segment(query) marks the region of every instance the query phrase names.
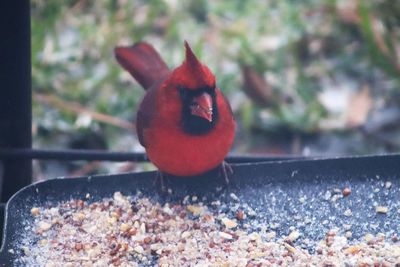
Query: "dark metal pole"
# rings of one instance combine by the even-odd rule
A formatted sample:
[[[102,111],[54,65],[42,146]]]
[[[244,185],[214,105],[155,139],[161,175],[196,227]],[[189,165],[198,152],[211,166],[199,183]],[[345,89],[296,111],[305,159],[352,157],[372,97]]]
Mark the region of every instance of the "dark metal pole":
[[[123,152],[100,150],[74,149],[51,150],[45,149],[26,149],[4,148],[0,148],[0,159],[11,159],[17,161],[23,159],[54,160],[58,160],[73,161],[77,160],[92,161],[110,161],[119,162],[123,161],[142,162],[150,161],[145,153],[129,152]],[[277,161],[298,160],[306,158],[300,155],[270,155],[266,154],[262,155],[239,155],[229,154],[225,160],[229,163],[251,163],[258,162]]]
[[[6,149],[0,148],[0,159],[11,159],[15,160],[26,159],[51,160],[77,161],[81,160],[86,161],[105,161],[120,162],[125,161],[140,162],[144,162],[149,161],[145,153],[125,152],[117,152],[101,150],[70,149],[57,150],[37,149]]]
[[[30,0],[20,0],[18,1],[0,1],[0,147],[5,148],[31,148],[31,66],[30,35]],[[28,159],[21,160],[3,160],[3,174],[0,178],[0,194],[2,203],[7,201],[11,195],[24,186],[31,182],[32,170],[32,161]]]

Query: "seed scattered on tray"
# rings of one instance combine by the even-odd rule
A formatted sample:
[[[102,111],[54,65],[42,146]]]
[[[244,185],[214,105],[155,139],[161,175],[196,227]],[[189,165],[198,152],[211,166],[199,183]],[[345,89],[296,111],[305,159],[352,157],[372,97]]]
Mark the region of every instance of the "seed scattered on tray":
[[[350,209],[346,209],[343,214],[348,217],[352,216],[352,211]]]
[[[376,210],[377,213],[386,214],[388,212],[388,208],[384,206],[376,206],[375,210]]]
[[[351,193],[351,189],[347,187],[343,189],[342,193],[344,197],[346,197],[350,195]]]
[[[233,200],[239,202],[240,200],[237,196],[236,194],[232,193],[231,192],[230,196]]]
[[[288,236],[287,239],[288,241],[293,242],[297,240],[300,236],[300,232],[296,230],[292,231]]]
[[[36,216],[39,215],[40,211],[39,208],[35,207],[34,206],[31,210],[31,214],[32,216]]]
[[[354,242],[348,240],[352,237],[351,226],[346,227],[342,237],[336,228],[328,231],[322,240],[303,239],[303,233],[293,226],[288,235],[281,235],[273,229],[278,229],[281,224],[272,222],[257,225],[256,229],[249,227],[245,214],[253,213],[256,217],[257,212],[244,205],[239,207],[239,198],[231,208],[226,209],[226,203],[213,202],[209,205],[198,202],[198,198],[188,197],[180,202],[163,204],[142,196],[125,196],[117,191],[112,197],[93,202],[86,200],[72,200],[47,208],[43,207],[31,210],[33,224],[31,229],[33,237],[21,245],[17,266],[195,266],[379,266],[395,266],[400,263],[400,246],[395,235],[385,240],[385,234],[365,234],[364,239]],[[304,244],[313,249],[303,249]]]
[[[385,187],[386,189],[390,189],[392,186],[392,182],[388,181],[385,182]]]
[[[243,210],[238,210],[236,213],[236,219],[240,221],[244,220],[246,217],[246,215]]]
[[[222,223],[226,226],[225,227],[229,229],[237,227],[238,224],[234,221],[228,218],[223,218],[221,219]]]

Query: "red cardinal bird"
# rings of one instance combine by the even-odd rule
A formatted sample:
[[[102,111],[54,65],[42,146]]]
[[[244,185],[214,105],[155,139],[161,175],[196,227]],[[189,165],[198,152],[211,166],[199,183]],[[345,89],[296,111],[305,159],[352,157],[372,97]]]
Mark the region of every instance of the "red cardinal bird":
[[[225,178],[227,179],[226,165],[224,159],[230,149],[234,139],[235,129],[235,122],[230,105],[216,85],[215,77],[208,67],[202,64],[193,53],[187,42],[185,42],[186,54],[186,59],[181,65],[171,72],[166,64],[152,46],[144,42],[140,42],[130,47],[119,47],[115,48],[116,59],[141,85],[147,91],[137,113],[136,127],[140,143],[145,147],[148,157],[161,172],[178,176],[193,176],[202,174],[221,165]]]

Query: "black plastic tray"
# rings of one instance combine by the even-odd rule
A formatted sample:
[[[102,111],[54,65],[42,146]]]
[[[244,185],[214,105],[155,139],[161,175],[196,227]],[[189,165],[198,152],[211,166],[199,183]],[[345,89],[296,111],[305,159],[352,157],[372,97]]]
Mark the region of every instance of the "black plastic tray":
[[[229,185],[221,190],[223,186],[222,180],[214,173],[199,177],[189,178],[169,178],[168,185],[172,190],[172,194],[165,196],[158,194],[154,186],[155,172],[133,173],[76,178],[70,179],[60,178],[37,183],[23,188],[10,199],[6,206],[3,244],[0,254],[1,266],[11,266],[20,253],[19,243],[24,234],[22,230],[31,217],[30,211],[33,206],[41,206],[76,198],[84,198],[88,192],[93,200],[111,196],[116,190],[126,194],[134,194],[138,190],[161,201],[177,201],[187,195],[195,195],[207,202],[217,199],[227,203],[237,201],[232,199],[231,192],[237,196],[240,203],[244,203],[256,211],[257,216],[247,219],[265,223],[268,227],[273,224],[278,226],[276,230],[278,234],[287,234],[294,225],[302,234],[301,238],[322,239],[329,229],[347,224],[352,226],[353,238],[358,239],[366,233],[376,234],[382,232],[389,235],[400,233],[400,155],[383,155],[381,156],[371,156],[325,159],[307,159],[271,162],[264,162],[233,165],[234,174]],[[352,191],[351,195],[332,203],[332,194],[349,186]],[[375,210],[376,205],[386,206],[389,210],[387,214],[378,214]],[[352,215],[347,217],[344,213],[345,209],[351,209]],[[306,218],[311,219],[308,224],[302,223]],[[14,254],[9,253],[10,248],[14,250]]]

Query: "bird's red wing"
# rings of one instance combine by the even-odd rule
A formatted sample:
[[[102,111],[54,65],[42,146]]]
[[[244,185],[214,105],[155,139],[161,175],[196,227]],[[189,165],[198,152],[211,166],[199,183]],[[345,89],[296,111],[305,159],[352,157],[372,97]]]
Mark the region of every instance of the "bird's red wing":
[[[137,134],[140,144],[144,147],[146,147],[146,143],[145,132],[147,128],[149,128],[157,111],[157,90],[160,83],[156,83],[153,87],[148,90],[141,103],[138,110],[136,120],[136,126]]]
[[[149,44],[144,42],[140,42],[128,47],[116,47],[114,51],[116,59],[122,67],[126,70],[140,83],[142,87],[146,90],[156,83],[156,82],[164,79],[169,73],[169,68],[154,48]]]

